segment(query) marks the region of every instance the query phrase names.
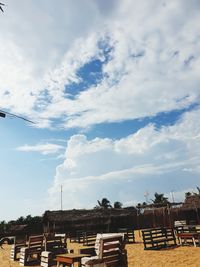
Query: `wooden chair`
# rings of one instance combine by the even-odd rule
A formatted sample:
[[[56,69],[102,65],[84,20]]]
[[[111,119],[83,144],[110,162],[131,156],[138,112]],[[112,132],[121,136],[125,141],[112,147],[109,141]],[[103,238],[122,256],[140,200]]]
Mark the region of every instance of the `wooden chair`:
[[[100,251],[99,258],[105,262],[106,266],[109,267],[122,267],[127,266],[127,257],[125,249],[123,239],[122,241],[122,237],[118,236],[116,237],[112,237],[102,238],[100,241]]]
[[[135,238],[134,229],[128,228],[118,228],[118,233],[124,233],[126,237],[126,240],[125,240],[127,244],[135,243]]]
[[[176,239],[173,228],[151,228],[149,229],[143,229],[142,231],[142,235],[144,247],[145,250],[150,249],[158,249],[165,248],[169,247],[176,246]]]
[[[84,239],[84,230],[77,230],[75,234],[70,233],[69,238],[70,236],[70,242],[83,243]]]
[[[177,236],[179,240],[179,243],[182,245],[187,244],[185,245],[189,245],[191,243],[188,241],[192,241],[192,242],[195,248],[196,246],[196,241],[198,242],[198,246],[200,246],[200,234],[196,232],[180,232],[182,233],[177,233]]]
[[[83,235],[83,246],[93,246],[95,245],[96,237],[96,233],[92,232],[84,232]]]
[[[110,234],[110,236],[108,235],[104,237],[100,237],[100,239],[97,238],[96,245],[99,243],[99,248],[96,247],[96,249],[97,254],[95,257],[91,257],[83,258],[81,262],[83,267],[84,266],[88,266],[88,262],[92,262],[92,260],[97,261],[95,260],[100,260],[102,264],[106,265],[106,267],[126,267],[128,266],[127,261],[127,254],[125,248],[125,244],[123,235],[117,234]]]
[[[22,247],[26,247],[26,236],[15,236],[14,243],[11,247],[10,259],[13,261],[19,260],[19,256],[20,250]]]
[[[187,224],[186,225],[186,220],[181,220],[177,221],[174,221],[174,226],[175,232],[176,234],[183,231],[183,230]]]
[[[56,255],[57,254],[59,254],[66,253],[67,249],[67,239],[66,235],[62,236],[64,235],[52,234],[54,235],[49,235],[45,236],[45,237],[44,241],[45,251],[48,251]]]
[[[45,249],[46,250],[41,253],[41,267],[49,267],[54,265],[54,267],[56,263],[55,258],[56,260],[56,255],[61,254],[67,253],[69,252],[68,248],[67,250],[67,235],[65,234],[47,234],[49,235],[45,235],[45,239],[44,243]],[[70,251],[71,252],[73,252],[74,251]]]
[[[31,263],[36,262],[40,262],[40,257],[41,253],[44,249],[44,237],[43,235],[40,235],[36,236],[31,236],[29,237],[28,246],[26,247],[21,248],[20,253],[20,264],[21,266],[25,266]]]

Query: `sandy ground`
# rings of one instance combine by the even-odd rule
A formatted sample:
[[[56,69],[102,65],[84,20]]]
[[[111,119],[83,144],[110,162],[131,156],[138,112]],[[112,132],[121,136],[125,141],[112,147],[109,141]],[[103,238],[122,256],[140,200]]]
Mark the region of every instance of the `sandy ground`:
[[[136,244],[130,244],[126,246],[128,254],[128,267],[136,266],[141,267],[139,266],[146,267],[154,267],[171,266],[169,267],[178,266],[184,267],[191,266],[200,267],[200,247],[185,246],[181,247],[180,246],[172,249],[163,250],[155,251],[147,251],[143,249],[143,244],[138,232],[136,232]],[[0,249],[0,267],[19,267],[19,262],[10,261],[10,245],[4,245],[4,249]],[[74,249],[76,252],[80,246],[79,244],[69,243],[68,248]],[[77,267],[77,265],[74,266]]]

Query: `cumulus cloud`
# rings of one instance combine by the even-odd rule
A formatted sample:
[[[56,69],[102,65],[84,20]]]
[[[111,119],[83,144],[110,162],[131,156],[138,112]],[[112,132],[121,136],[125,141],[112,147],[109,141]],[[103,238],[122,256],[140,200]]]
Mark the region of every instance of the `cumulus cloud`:
[[[140,199],[146,188],[141,188],[154,184],[153,193],[157,190],[168,194],[174,188],[177,192],[176,196],[180,199],[180,192],[182,192],[182,199],[188,187],[188,178],[193,187],[198,180],[200,161],[198,156],[199,152],[199,142],[200,124],[197,119],[200,114],[200,108],[183,115],[176,125],[169,126],[165,126],[160,129],[151,124],[139,130],[135,133],[119,140],[95,138],[89,141],[85,135],[75,135],[70,138],[67,145],[64,162],[57,167],[56,173],[54,181],[54,185],[49,191],[52,207],[57,204],[58,191],[61,184],[68,193],[65,202],[66,208],[91,207],[95,204],[96,199],[107,196],[113,201],[117,199],[128,203]],[[168,186],[163,186],[163,182],[169,180]],[[189,179],[192,172],[193,182]]]
[[[47,76],[55,70],[62,68],[62,63],[67,52],[72,55],[77,62],[77,50],[73,52],[73,46],[75,42],[80,43],[91,33],[101,24],[101,15],[96,4],[88,0],[80,2],[78,1],[65,1],[61,0],[58,5],[55,1],[43,1],[42,3],[37,1],[24,1],[16,2],[8,0],[7,3],[6,16],[1,17],[1,24],[0,43],[1,41],[0,54],[1,58],[0,67],[1,74],[0,81],[0,106],[23,113],[31,113],[33,117],[37,111],[36,107],[38,102],[42,97],[45,91],[51,91],[51,85],[46,82]],[[70,71],[66,73],[65,81],[71,80],[71,77],[75,77],[75,71]],[[46,109],[48,105],[48,100],[43,108]],[[63,88],[59,87],[58,91],[62,92]],[[87,53],[90,54],[90,48]],[[72,66],[75,63],[71,62]]]
[[[121,121],[149,116],[153,116],[160,112],[165,112],[186,107],[191,104],[199,101],[199,78],[197,70],[198,69],[199,53],[197,33],[198,24],[194,23],[194,28],[190,23],[196,21],[199,12],[193,12],[192,8],[189,9],[189,14],[185,15],[188,10],[188,6],[186,2],[175,1],[175,4],[170,4],[163,5],[156,2],[135,4],[132,9],[133,1],[126,1],[121,4],[119,11],[114,14],[111,19],[106,25],[106,33],[109,37],[109,44],[112,48],[109,61],[103,65],[103,70],[104,78],[98,85],[80,93],[75,100],[68,100],[65,110],[68,116],[66,122],[66,127],[86,127],[98,123]],[[189,36],[186,34],[186,30],[191,27]],[[194,9],[195,3],[192,4]]]
[[[64,150],[64,147],[60,145],[54,144],[47,143],[43,144],[38,144],[33,146],[29,145],[27,145],[27,144],[16,148],[16,150],[24,152],[38,152],[44,155],[51,154],[59,153],[63,148]]]
[[[181,110],[199,102],[200,98],[199,78],[200,54],[200,21],[198,0],[152,1],[134,1],[130,0],[120,1],[60,0],[59,2],[47,0],[13,1],[7,0],[6,16],[1,16],[0,49],[0,107],[16,113],[25,115],[38,122],[35,126],[39,128],[59,129],[74,128],[90,129],[93,125],[105,123],[118,122],[154,116],[161,112],[169,112],[173,110]],[[63,189],[67,190],[65,206],[69,208],[95,205],[95,200],[105,196],[110,196],[112,200],[117,200],[128,203],[135,201],[141,196],[141,188],[155,190],[165,188],[166,192],[170,190],[168,181],[179,186],[177,192],[183,192],[185,188],[190,188],[189,182],[194,185],[198,181],[199,169],[199,140],[200,136],[199,111],[198,108],[185,113],[176,124],[157,129],[154,124],[149,124],[128,136],[117,140],[113,138],[96,138],[90,139],[85,135],[74,135],[69,138],[63,162],[57,167],[53,187],[48,190],[52,201],[52,207],[57,205],[58,188],[63,183]],[[101,77],[96,84],[90,84],[82,89],[82,78],[78,70],[96,59],[101,63]],[[36,151],[44,154],[57,153],[64,148],[56,144],[41,143],[33,146],[27,145],[16,148],[21,151]],[[71,98],[68,88],[73,85],[80,86]],[[152,189],[152,179],[156,188]]]
[[[55,127],[59,124],[67,128],[74,127],[86,128],[97,123],[115,122],[155,115],[160,112],[165,112],[176,109],[181,109],[199,101],[199,41],[199,1],[192,0],[189,5],[187,1],[160,2],[156,1],[147,2],[129,1],[112,1],[108,4],[85,0],[80,3],[79,1],[60,1],[58,6],[55,2],[44,1],[40,5],[35,1],[16,3],[10,2],[7,16],[3,21],[0,40],[3,45],[0,49],[1,62],[0,67],[1,72],[0,101],[0,106],[9,108],[15,111],[29,114],[33,117],[40,117],[37,127]],[[80,68],[95,58],[99,59],[103,65],[102,71],[103,77],[96,86],[92,86],[84,89],[72,100],[67,93],[66,86],[74,83],[79,84],[81,80],[77,73]],[[109,58],[105,62],[103,47],[98,44],[102,42],[110,49]],[[58,124],[57,119],[61,119]]]

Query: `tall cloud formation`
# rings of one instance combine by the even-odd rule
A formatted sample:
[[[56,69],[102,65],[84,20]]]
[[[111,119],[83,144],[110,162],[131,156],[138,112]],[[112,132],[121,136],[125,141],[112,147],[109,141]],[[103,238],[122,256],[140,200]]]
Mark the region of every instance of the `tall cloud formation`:
[[[1,16],[0,47],[0,107],[9,109],[13,112],[25,115],[38,122],[37,127],[46,128],[80,128],[84,130],[98,124],[118,122],[155,116],[159,113],[185,109],[199,103],[200,98],[199,77],[200,55],[200,21],[199,10],[200,4],[198,0],[153,1],[114,0],[106,1],[76,0],[44,1],[29,0],[13,1],[7,0],[6,16]],[[64,161],[57,168],[53,186],[49,190],[51,207],[58,207],[58,193],[61,183],[66,194],[65,208],[95,206],[95,200],[105,196],[128,203],[141,199],[142,190],[156,191],[163,187],[168,192],[173,189],[181,192],[198,184],[199,166],[199,144],[200,128],[198,120],[200,114],[198,107],[185,113],[176,124],[159,128],[151,123],[130,135],[118,140],[110,138],[96,138],[89,140],[86,135],[74,135],[69,138]],[[95,83],[81,88],[82,78],[79,74],[79,70],[97,59],[101,64],[101,78]],[[20,147],[24,151],[59,151],[59,147],[51,147]],[[74,85],[80,87],[72,97],[69,88]]]
[[[64,204],[65,208],[75,208],[94,207],[96,200],[106,196],[110,198],[112,202],[119,200],[126,204],[135,203],[141,199],[145,189],[149,188],[152,194],[157,190],[164,189],[169,196],[171,190],[176,191],[175,196],[177,201],[183,199],[183,193],[190,187],[189,184],[198,184],[198,179],[200,172],[199,144],[200,136],[200,124],[198,119],[200,114],[200,109],[196,109],[191,112],[185,113],[179,121],[175,125],[162,127],[160,130],[156,129],[154,125],[150,124],[133,134],[118,140],[96,138],[89,141],[85,135],[73,135],[68,142],[64,162],[57,167],[54,185],[49,189],[49,193],[51,201],[51,207],[58,208],[60,186],[63,185],[63,189],[65,193]]]
[[[8,108],[21,113],[25,113],[33,117],[41,117],[41,122],[37,127],[54,127],[61,123],[65,128],[74,127],[86,128],[97,123],[115,122],[155,115],[159,112],[181,109],[199,101],[199,59],[200,49],[198,33],[200,29],[199,8],[199,1],[175,1],[171,2],[159,1],[142,2],[128,0],[124,1],[109,1],[109,5],[100,1],[85,1],[59,1],[59,5],[53,1],[44,1],[39,4],[35,1],[21,1],[21,4],[8,1],[9,10],[6,17],[2,21],[0,40],[3,45],[0,49],[1,62],[0,67],[1,74],[0,83],[0,106]],[[68,96],[67,86],[74,83],[78,85],[81,81],[77,70],[95,58],[102,62],[102,79],[95,85],[82,90],[72,99]],[[110,48],[109,59],[105,60],[105,46]],[[12,72],[12,80],[8,74]],[[104,48],[99,44],[104,43]],[[62,120],[58,124],[58,118]]]

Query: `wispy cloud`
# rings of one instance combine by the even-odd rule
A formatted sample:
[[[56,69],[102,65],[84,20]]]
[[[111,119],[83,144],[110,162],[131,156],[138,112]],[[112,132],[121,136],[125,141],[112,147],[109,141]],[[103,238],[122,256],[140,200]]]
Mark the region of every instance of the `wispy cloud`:
[[[60,145],[47,143],[45,144],[37,144],[33,146],[29,145],[24,145],[16,148],[16,150],[24,152],[38,152],[44,155],[59,153],[60,153],[60,151],[64,149],[64,147]]]

